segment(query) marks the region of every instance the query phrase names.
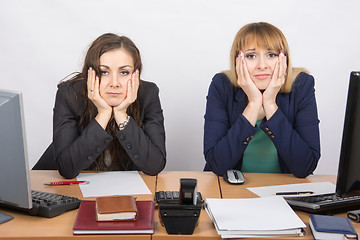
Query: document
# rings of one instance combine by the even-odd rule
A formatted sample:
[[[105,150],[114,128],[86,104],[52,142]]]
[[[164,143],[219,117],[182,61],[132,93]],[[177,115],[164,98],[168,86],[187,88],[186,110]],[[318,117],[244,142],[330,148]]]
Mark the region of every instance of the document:
[[[95,197],[117,195],[132,195],[151,194],[151,192],[137,171],[119,171],[115,172],[110,172],[88,173],[80,173],[77,178],[78,181],[88,181],[89,183],[84,185],[80,185],[80,188],[84,197]]]
[[[292,194],[294,195],[289,194],[285,195],[283,194],[284,197],[297,197],[322,194],[335,193],[335,184],[333,184],[329,182],[318,182],[314,183],[307,183],[295,184],[281,185],[262,187],[258,187],[246,188],[250,191],[254,193],[260,197],[267,197],[272,196],[277,194],[275,193],[284,193],[289,192],[287,193],[304,192],[312,192],[312,194],[300,195],[302,194]]]
[[[223,238],[259,237],[290,236],[303,236],[303,230],[306,226],[281,196],[272,196],[274,197],[241,199],[206,199],[206,210],[212,220],[219,235]]]

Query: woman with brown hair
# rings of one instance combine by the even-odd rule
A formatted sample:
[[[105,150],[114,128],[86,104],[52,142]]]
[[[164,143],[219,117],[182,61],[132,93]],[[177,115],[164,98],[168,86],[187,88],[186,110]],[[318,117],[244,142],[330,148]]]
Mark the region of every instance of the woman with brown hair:
[[[81,170],[139,170],[151,175],[155,175],[162,171],[166,164],[165,135],[163,113],[158,94],[160,89],[153,83],[140,80],[142,65],[139,50],[129,38],[109,33],[100,36],[92,43],[86,55],[82,72],[77,74],[70,79],[59,84],[55,103],[53,119],[53,142],[55,163],[60,174],[66,178],[75,178]]]
[[[260,22],[246,25],[240,29],[235,38],[230,52],[230,70],[215,75],[209,88],[207,100],[204,129],[204,155],[207,163],[204,170],[212,171],[218,175],[223,175],[227,170],[234,169],[248,172],[291,173],[297,177],[306,177],[314,171],[320,157],[319,118],[318,120],[314,86],[314,78],[303,69],[294,69],[291,65],[289,48],[285,37],[279,29],[268,23]]]

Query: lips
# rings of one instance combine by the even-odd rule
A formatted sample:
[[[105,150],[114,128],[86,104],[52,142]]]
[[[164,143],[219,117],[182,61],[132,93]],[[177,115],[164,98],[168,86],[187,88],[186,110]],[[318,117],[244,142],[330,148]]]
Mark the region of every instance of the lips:
[[[107,92],[108,95],[113,96],[119,96],[120,94],[121,93],[111,92]]]
[[[271,74],[258,74],[254,75],[257,79],[266,79],[271,77]]]

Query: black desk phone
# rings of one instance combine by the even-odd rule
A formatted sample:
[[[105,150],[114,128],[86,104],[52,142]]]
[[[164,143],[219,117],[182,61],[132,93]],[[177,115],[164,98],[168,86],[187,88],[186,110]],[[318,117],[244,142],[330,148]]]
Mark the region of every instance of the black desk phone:
[[[161,204],[175,204],[179,203],[179,191],[159,191],[155,193],[155,202]],[[197,192],[197,203],[198,205],[203,203],[204,201],[200,192]]]
[[[165,227],[168,234],[183,234],[192,235],[196,226],[201,212],[202,204],[202,198],[200,193],[196,191],[197,179],[185,178],[180,178],[180,191],[163,191],[155,192],[155,199],[158,204],[159,210],[159,215],[161,224]],[[165,203],[171,203],[169,204],[163,204]]]

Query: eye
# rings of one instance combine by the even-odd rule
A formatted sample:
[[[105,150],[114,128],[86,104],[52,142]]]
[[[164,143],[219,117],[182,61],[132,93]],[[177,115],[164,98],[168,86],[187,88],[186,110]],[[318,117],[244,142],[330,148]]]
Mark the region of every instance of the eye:
[[[120,70],[120,75],[125,76],[129,75],[130,72],[126,70],[122,70],[121,72]]]
[[[108,75],[108,71],[102,70],[100,70],[100,72],[101,76],[105,76]]]
[[[274,58],[275,58],[279,56],[277,53],[273,52],[269,52],[267,55],[269,56],[267,57]]]
[[[253,53],[248,53],[244,56],[248,59],[253,59],[257,56]]]

